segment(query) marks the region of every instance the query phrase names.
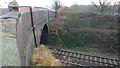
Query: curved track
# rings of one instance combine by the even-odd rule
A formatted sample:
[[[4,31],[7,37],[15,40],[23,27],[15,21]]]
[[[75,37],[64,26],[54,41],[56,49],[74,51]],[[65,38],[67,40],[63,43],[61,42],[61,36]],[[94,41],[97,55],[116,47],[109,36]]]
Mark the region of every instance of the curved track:
[[[71,65],[80,66],[86,66],[84,67],[91,66],[113,66],[117,67],[120,66],[120,60],[118,59],[114,59],[102,57],[99,56],[89,55],[83,53],[70,51],[62,49],[58,49],[50,48],[51,49],[53,54],[55,55],[58,60],[59,58],[61,62]]]

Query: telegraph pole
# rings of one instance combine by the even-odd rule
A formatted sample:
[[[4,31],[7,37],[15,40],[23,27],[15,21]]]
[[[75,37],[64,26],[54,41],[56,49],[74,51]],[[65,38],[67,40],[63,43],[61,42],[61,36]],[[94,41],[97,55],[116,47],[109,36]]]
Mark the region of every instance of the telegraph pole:
[[[36,48],[37,46],[37,44],[36,39],[34,26],[33,17],[32,11],[32,7],[30,5],[30,10],[31,18],[31,22],[33,33],[35,45]]]

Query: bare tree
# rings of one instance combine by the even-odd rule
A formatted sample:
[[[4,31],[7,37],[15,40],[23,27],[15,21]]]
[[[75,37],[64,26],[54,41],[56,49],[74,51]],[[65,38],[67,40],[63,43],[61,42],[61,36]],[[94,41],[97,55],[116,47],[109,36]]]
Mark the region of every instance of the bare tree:
[[[52,5],[55,11],[55,17],[57,17],[57,10],[62,7],[62,2],[61,4],[60,0],[54,0],[54,4]]]
[[[97,9],[100,14],[103,15],[107,14],[107,11],[111,9],[113,7],[115,7],[116,7],[118,3],[117,4],[118,0],[114,1],[116,0],[108,0],[110,1],[106,0],[99,0],[97,5],[94,1],[91,1],[93,6]],[[112,7],[111,7],[111,6],[112,6]]]
[[[62,2],[61,4],[60,0],[54,0],[54,4],[52,5],[55,10],[60,9],[58,8],[62,7]]]

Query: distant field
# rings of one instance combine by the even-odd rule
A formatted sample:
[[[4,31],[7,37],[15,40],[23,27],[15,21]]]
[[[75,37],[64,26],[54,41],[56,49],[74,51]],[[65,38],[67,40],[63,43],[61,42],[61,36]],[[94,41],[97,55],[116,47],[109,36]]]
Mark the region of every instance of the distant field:
[[[14,38],[6,37],[2,37],[2,62],[3,66],[19,66],[20,64],[20,60],[18,56],[18,49],[16,48],[18,48],[16,43],[16,39]]]
[[[2,37],[0,37],[0,68],[2,65]]]
[[[101,29],[89,28],[84,28],[74,29],[73,27],[73,31],[74,30],[86,31],[97,32],[106,33],[113,32],[117,33],[119,31],[117,30],[105,29]]]
[[[2,59],[1,57],[2,61],[2,65],[5,66],[20,66],[20,60],[18,54],[18,49],[16,40],[15,36],[14,38],[10,37],[16,35],[16,29],[15,24],[15,20],[11,19],[2,19],[4,20],[0,22],[1,26],[2,25],[1,29],[2,27],[2,32],[0,32],[0,37],[2,41],[1,40],[2,44],[0,46],[1,49],[0,50],[1,53],[2,51]]]

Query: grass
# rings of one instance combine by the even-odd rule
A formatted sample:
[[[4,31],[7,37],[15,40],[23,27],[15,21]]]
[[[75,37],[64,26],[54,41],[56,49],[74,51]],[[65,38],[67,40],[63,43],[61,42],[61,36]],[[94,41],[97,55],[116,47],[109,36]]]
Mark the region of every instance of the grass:
[[[85,18],[81,18],[77,17],[80,15],[76,15],[76,13],[73,14],[75,15],[69,16],[71,15],[70,13],[67,15],[65,15],[66,17],[64,21],[65,21],[65,24],[63,26],[64,30],[66,30],[67,31],[65,35],[61,35],[62,43],[63,46],[70,48],[79,49],[77,50],[81,49],[84,50],[84,49],[86,50],[92,48],[92,50],[96,49],[99,53],[99,51],[106,53],[112,53],[117,54],[118,50],[117,51],[118,44],[117,35],[118,37],[117,31],[118,33],[117,29],[118,31],[118,26],[116,21],[110,19],[109,21],[109,17],[104,17],[100,16],[96,17],[93,16],[89,17],[86,16]],[[94,44],[96,46],[94,46],[90,44]]]
[[[103,53],[92,51],[94,50],[88,50],[90,49],[86,50],[85,50],[82,48],[78,49],[80,50],[72,49],[73,50],[74,50],[78,52],[81,52],[87,54],[98,56],[106,57],[107,58],[111,58],[118,59],[118,56],[114,56]]]
[[[52,54],[50,50],[46,47],[43,45],[39,46],[39,47],[34,49],[34,51],[33,55],[31,59],[31,63],[30,61],[31,65],[32,66],[61,66],[62,64],[56,59],[55,58]]]
[[[68,31],[65,33],[64,34],[64,35],[60,33],[62,32],[57,33],[59,34],[59,37],[56,36],[58,35],[52,35],[52,37],[50,37],[52,41],[51,42],[52,44],[50,45],[52,45],[65,48],[69,49],[76,50],[84,52],[89,52],[87,53],[92,52],[96,52],[97,55],[97,53],[100,54],[117,54],[117,42],[118,44],[117,37],[117,33],[112,31],[110,31],[107,33],[102,32],[102,30],[96,29],[100,31],[92,31],[90,28],[90,31],[86,30],[88,31],[80,30],[72,30]],[[60,39],[61,41],[58,40]]]
[[[0,68],[2,65],[2,37],[0,37]]]
[[[74,14],[70,13],[65,14],[67,15],[62,15],[66,17],[64,20],[66,25],[66,26],[63,27],[68,29],[71,28],[89,28],[102,29],[106,29],[117,30],[119,28],[118,25],[118,21],[117,20],[113,20],[119,18],[117,17],[112,16],[114,17],[111,16],[105,16],[105,17],[97,15],[93,16],[88,17],[90,16],[89,15],[83,18],[81,18],[79,17],[83,15],[75,13]]]
[[[18,49],[16,41],[16,39],[8,37],[6,37],[2,36],[2,65],[5,66],[20,66],[20,61],[18,53]]]
[[[16,39],[16,35],[15,37],[16,33],[16,28],[15,23],[16,21],[12,19],[3,19],[3,20],[0,25],[1,26],[5,29],[2,29],[1,33],[0,31],[0,38],[2,39],[1,43],[2,42],[0,46],[1,49],[0,50],[1,53],[0,54],[2,53],[2,58],[1,57],[0,59],[2,59],[2,64],[4,66],[20,66],[21,65],[20,60],[18,49]]]
[[[62,24],[62,29],[58,31],[55,32],[58,33],[59,37],[52,35],[54,36],[50,37],[52,41],[51,43],[52,43],[51,45],[55,44],[55,46],[56,46],[68,49],[80,51],[84,52],[91,53],[98,55],[108,55],[117,56],[118,52],[118,24],[116,20],[113,20],[117,17],[112,16],[115,18],[111,19],[113,17],[105,16],[107,17],[99,16],[90,16],[92,17],[87,16],[82,18],[78,16],[82,16],[81,15],[77,15],[77,13],[71,14],[72,13],[68,13],[64,15],[62,15],[66,17],[62,20],[64,20],[64,24]],[[54,28],[50,27],[53,29],[51,30],[57,30],[58,28],[58,27],[54,29]],[[60,41],[57,39],[61,39],[61,41]],[[55,26],[57,25],[52,24]],[[61,46],[58,45],[63,45]]]
[[[61,46],[61,40],[59,36],[55,34],[50,34],[50,40],[51,38],[50,43],[50,45],[55,46]]]

